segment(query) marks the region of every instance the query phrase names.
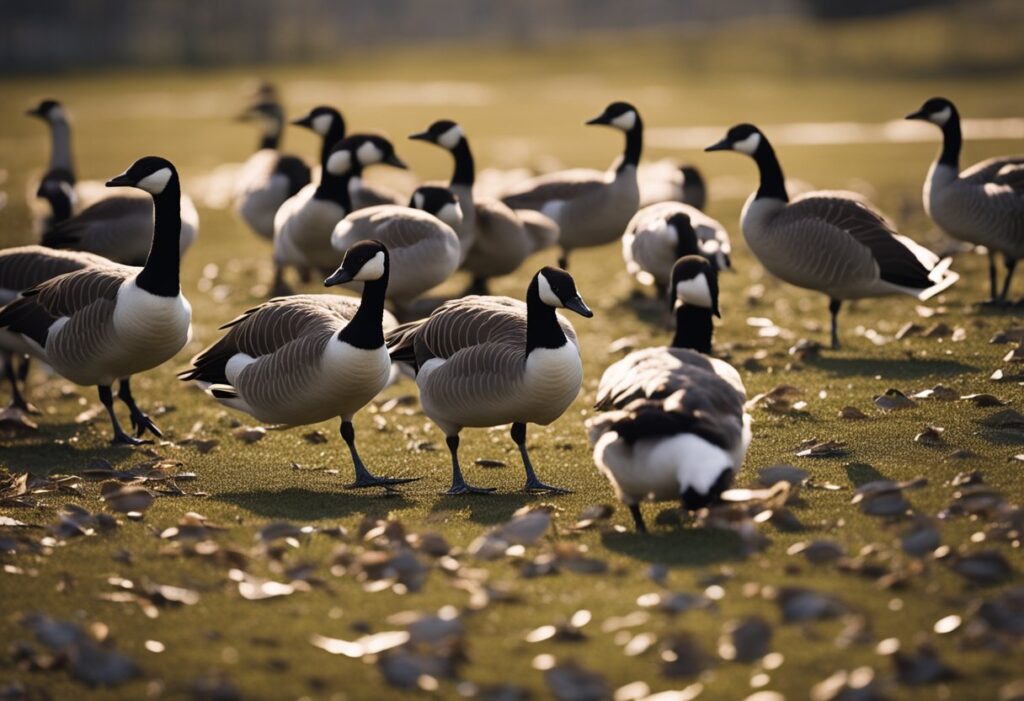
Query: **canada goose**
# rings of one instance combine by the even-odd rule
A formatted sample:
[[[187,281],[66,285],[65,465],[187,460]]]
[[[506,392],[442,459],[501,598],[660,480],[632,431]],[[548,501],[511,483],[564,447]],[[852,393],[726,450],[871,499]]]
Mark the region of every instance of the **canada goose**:
[[[641,501],[680,499],[684,509],[695,510],[716,502],[741,467],[751,438],[750,417],[744,411],[745,390],[736,370],[726,362],[703,355],[711,350],[712,315],[718,315],[718,295],[715,268],[703,256],[683,256],[673,267],[672,282],[677,328],[671,346],[641,349],[612,364],[601,377],[595,406],[601,413],[586,422],[597,468],[608,478],[620,499],[629,507],[638,531],[646,531],[640,507]]]
[[[249,310],[220,328],[228,330],[223,337],[192,359],[191,368],[178,375],[182,381],[196,381],[222,404],[249,414],[264,422],[295,427],[341,417],[340,433],[349,448],[355,469],[355,480],[346,488],[385,487],[410,482],[416,478],[390,478],[371,475],[356,451],[352,417],[386,386],[392,369],[384,339],[383,324],[394,325],[394,318],[384,310],[385,292],[389,282],[389,255],[386,246],[376,241],[363,241],[349,248],[339,268],[324,281],[325,287],[353,281],[363,282],[362,299],[324,294],[307,294],[276,298]]]
[[[989,255],[989,273],[992,302],[998,304],[1007,303],[1012,278],[1018,259],[1024,257],[1024,156],[1009,156],[987,159],[960,172],[960,156],[962,140],[959,114],[954,104],[948,99],[937,97],[929,100],[917,111],[909,115],[906,119],[927,121],[939,127],[943,133],[943,146],[928,172],[923,191],[924,209],[937,225],[953,237],[987,247]],[[995,256],[997,252],[1003,254],[1006,274],[1002,288],[998,289]]]
[[[351,198],[353,188],[358,185],[358,176],[366,166],[381,163],[404,169],[405,165],[395,154],[391,142],[382,137],[370,135],[352,135],[335,144],[321,164],[321,176],[318,184],[309,184],[282,205],[275,216],[274,250],[275,272],[274,295],[288,290],[283,279],[283,266],[310,267],[328,271],[336,269],[343,256],[331,246],[331,235],[336,224],[353,210]]]
[[[56,250],[36,245],[29,245],[0,250],[0,306],[7,304],[15,299],[23,291],[41,284],[60,275],[87,267],[107,265],[110,261],[89,253]],[[19,334],[14,333],[7,329],[0,329],[0,359],[3,363],[4,375],[11,387],[12,401],[8,408],[29,412],[37,411],[25,399],[18,382],[25,383],[29,368],[28,354],[32,351]],[[14,355],[24,357],[19,368],[14,368]]]
[[[712,261],[718,270],[731,267],[731,245],[728,233],[722,225],[693,206],[678,202],[663,202],[640,209],[629,222],[622,240],[622,250],[627,270],[643,285],[654,285],[662,298],[671,275],[674,260],[688,254],[700,254]]]
[[[50,155],[46,171],[41,182],[49,181],[53,184],[64,182],[70,189],[72,212],[77,211],[83,204],[83,190],[90,195],[98,190],[98,183],[79,183],[76,178],[71,143],[71,130],[67,112],[61,103],[52,99],[44,99],[25,113],[29,116],[36,118],[46,123],[50,133]],[[44,196],[39,192],[29,191],[29,204],[33,214],[33,229],[39,236],[58,220],[53,213],[38,205],[38,197]]]
[[[706,205],[707,197],[706,185],[702,174],[696,166],[689,164],[679,166],[668,158],[660,161],[640,165],[638,169],[638,179],[640,195],[640,206],[645,207],[662,202],[682,202],[703,211]]]
[[[130,376],[158,366],[175,355],[188,341],[191,331],[191,306],[181,293],[179,281],[180,181],[172,162],[153,156],[138,159],[128,170],[107,182],[107,187],[136,187],[152,194],[155,211],[153,245],[145,265],[141,268],[114,264],[92,265],[52,279],[27,290],[0,311],[0,327],[20,335],[32,354],[40,357],[65,378],[80,385],[98,385],[99,396],[111,419],[115,442],[135,444],[146,430],[161,436],[153,421],[136,406],[130,390]],[[123,433],[114,411],[110,384],[120,379],[118,396],[129,407],[136,438]]]
[[[769,140],[754,125],[742,124],[732,127],[721,141],[708,147],[707,151],[732,150],[752,157],[759,167],[760,187],[748,198],[741,215],[741,227],[749,247],[768,272],[793,285],[823,292],[830,298],[832,348],[839,348],[837,317],[842,300],[884,296],[900,293],[926,300],[953,285],[960,276],[948,269],[950,259],[940,260],[934,253],[895,231],[887,220],[861,200],[852,199],[841,192],[809,192],[789,202],[781,168]]]
[[[624,102],[617,102],[609,105],[601,115],[588,121],[587,125],[606,125],[623,131],[626,136],[624,153],[616,168],[607,172],[579,169],[552,173],[529,180],[502,198],[510,208],[537,210],[550,217],[559,227],[559,241],[562,251],[559,265],[565,269],[571,251],[577,248],[603,245],[619,238],[639,205],[637,169],[642,150],[643,124],[639,114],[633,106]]]
[[[395,303],[397,309],[405,312],[414,299],[447,280],[458,267],[460,244],[454,229],[461,222],[462,214],[458,200],[448,188],[421,186],[413,194],[408,207],[393,205],[379,205],[351,212],[336,226],[331,236],[331,244],[335,250],[344,253],[362,240],[373,239],[388,247],[391,273],[386,296]]]
[[[321,137],[320,163],[329,155],[334,146],[346,136],[346,127],[344,119],[339,111],[329,106],[319,106],[314,108],[304,117],[293,121],[291,124],[309,129]],[[398,196],[383,188],[366,183],[362,180],[360,171],[354,175],[349,188],[351,195],[352,205],[355,210],[377,205],[399,203]],[[319,170],[315,175],[319,176]]]
[[[486,295],[488,279],[509,274],[518,269],[529,255],[552,243],[551,238],[557,238],[557,225],[542,214],[528,210],[514,211],[497,199],[474,196],[473,189],[475,178],[475,164],[468,140],[460,126],[451,120],[440,120],[433,123],[427,130],[410,135],[410,139],[426,141],[440,146],[452,154],[455,166],[448,186],[458,197],[463,209],[463,223],[457,230],[462,248],[460,264],[471,274],[473,279],[469,292]]]
[[[274,218],[277,211],[286,200],[297,193],[310,182],[310,167],[298,156],[282,153],[279,149],[284,127],[284,113],[280,104],[273,98],[255,102],[239,116],[239,121],[258,121],[263,129],[258,148],[246,161],[238,173],[234,193],[234,206],[237,213],[256,234],[263,238],[272,239],[274,232]]]
[[[559,418],[577,396],[582,382],[582,365],[577,338],[571,324],[555,311],[563,307],[588,318],[594,316],[578,293],[572,277],[564,271],[545,266],[533,278],[526,293],[526,303],[503,296],[469,296],[446,302],[425,319],[400,326],[387,337],[392,359],[414,367],[423,410],[445,434],[452,461],[452,485],[447,494],[486,493],[493,489],[472,487],[463,478],[458,459],[459,433],[463,427],[488,427],[512,423],[511,436],[520,451],[526,474],[525,491],[565,492],[538,480],[526,449],[526,423],[548,424]]]

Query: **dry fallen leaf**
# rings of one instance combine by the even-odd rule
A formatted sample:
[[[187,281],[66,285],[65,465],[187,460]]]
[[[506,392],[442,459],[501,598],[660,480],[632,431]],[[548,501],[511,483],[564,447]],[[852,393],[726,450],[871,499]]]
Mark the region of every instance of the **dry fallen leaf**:
[[[874,402],[877,407],[884,411],[892,411],[909,409],[917,406],[915,402],[899,390],[894,388],[889,388],[884,394],[874,397]]]
[[[240,440],[247,444],[252,444],[261,440],[265,437],[267,432],[265,428],[261,426],[255,427],[240,427],[233,430],[232,434],[235,438]]]

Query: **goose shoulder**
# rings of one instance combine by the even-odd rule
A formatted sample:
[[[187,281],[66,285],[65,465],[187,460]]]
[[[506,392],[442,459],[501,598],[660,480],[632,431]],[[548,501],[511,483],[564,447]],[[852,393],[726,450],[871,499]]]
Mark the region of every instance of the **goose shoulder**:
[[[475,233],[473,245],[466,256],[464,267],[474,274],[483,277],[497,277],[514,272],[533,251],[534,247],[523,223],[514,211],[501,201],[482,197],[475,202]]]
[[[563,202],[585,197],[601,192],[610,180],[608,172],[589,169],[573,169],[542,175],[527,181],[512,190],[502,198],[503,202],[513,209],[531,209],[543,211],[545,204],[556,201]]]

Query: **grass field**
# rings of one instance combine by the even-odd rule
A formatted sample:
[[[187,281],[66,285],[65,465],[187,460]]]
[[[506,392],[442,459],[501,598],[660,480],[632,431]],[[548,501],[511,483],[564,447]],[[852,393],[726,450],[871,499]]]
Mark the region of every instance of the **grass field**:
[[[572,271],[596,318],[573,320],[582,342],[586,380],[576,404],[551,427],[530,427],[531,451],[541,477],[575,491],[564,497],[533,497],[519,493],[522,471],[506,430],[463,432],[462,455],[471,481],[500,488],[490,498],[441,497],[450,475],[442,435],[413,404],[356,417],[363,460],[380,473],[424,476],[396,497],[344,491],[351,466],[334,424],[278,432],[247,445],[230,431],[252,423],[173,378],[189,356],[215,338],[217,326],[257,302],[270,278],[269,249],[227,211],[202,208],[201,237],[183,263],[183,285],[194,307],[194,339],[175,361],[136,379],[136,395],[156,416],[167,440],[147,450],[111,448],[107,421],[77,422],[79,413],[99,407],[93,390],[33,375],[32,399],[46,410],[38,431],[0,435],[0,465],[13,473],[76,475],[103,459],[124,470],[157,456],[179,462],[181,496],[159,496],[140,522],[120,516],[117,530],[52,542],[37,552],[0,553],[6,571],[0,577],[0,690],[17,683],[55,698],[214,698],[223,679],[244,698],[387,699],[416,695],[450,699],[471,689],[441,675],[438,690],[402,691],[387,683],[379,666],[325,652],[309,643],[314,634],[343,639],[404,627],[392,614],[454,606],[461,611],[466,659],[454,677],[480,685],[510,683],[548,699],[543,653],[599,672],[612,690],[641,679],[654,691],[689,689],[674,697],[737,700],[763,688],[797,700],[836,670],[873,667],[878,690],[893,699],[990,698],[1020,674],[1020,641],[978,622],[978,605],[1020,583],[1019,534],[1000,541],[993,518],[954,516],[935,521],[949,557],[913,557],[898,542],[912,519],[869,516],[851,502],[856,487],[874,480],[927,478],[927,486],[906,493],[916,517],[932,520],[953,501],[956,475],[975,470],[1010,503],[1021,503],[1024,432],[983,426],[982,419],[1024,403],[1016,365],[1002,360],[1012,346],[988,343],[991,337],[1021,323],[1013,313],[974,307],[988,291],[983,257],[965,253],[954,264],[964,278],[920,315],[912,298],[864,302],[842,313],[845,349],[802,359],[786,352],[801,337],[825,342],[826,299],[768,280],[748,253],[738,228],[739,199],[716,199],[715,184],[730,178],[754,189],[754,164],[735,156],[647,149],[645,157],[695,161],[711,177],[711,211],[733,234],[735,274],[723,275],[717,351],[741,368],[750,396],[787,384],[800,389],[808,407],[797,416],[754,409],[754,437],[739,484],[753,486],[762,467],[792,462],[835,489],[804,489],[789,508],[804,528],[787,530],[774,521],[757,526],[772,544],[753,554],[733,532],[675,525],[670,505],[645,509],[654,532],[639,537],[622,507],[605,526],[576,533],[569,530],[584,507],[615,501],[593,466],[583,427],[614,340],[636,334],[640,346],[667,342],[670,333],[649,304],[635,298],[616,245],[575,254]],[[568,166],[604,167],[620,150],[619,136],[581,126],[613,99],[630,99],[650,126],[762,124],[814,121],[883,122],[906,114],[935,93],[955,99],[965,117],[1003,117],[1024,115],[1020,70],[959,77],[937,70],[951,26],[930,18],[809,35],[809,29],[748,27],[710,37],[639,36],[536,49],[469,47],[350,58],[336,65],[252,71],[133,73],[0,80],[0,155],[7,205],[0,210],[0,245],[29,242],[25,182],[39,174],[46,150],[43,128],[20,114],[38,97],[58,96],[73,111],[79,178],[105,180],[143,154],[157,153],[178,163],[187,190],[220,163],[244,160],[257,136],[233,122],[246,80],[258,73],[279,82],[295,115],[319,102],[339,105],[352,130],[377,129],[393,137],[400,155],[425,179],[447,176],[447,156],[403,138],[442,116],[462,122],[481,166],[537,165],[548,155]],[[608,571],[525,578],[516,559],[481,561],[462,552],[457,561],[515,595],[477,610],[440,562],[422,555],[430,573],[421,592],[369,591],[357,577],[332,568],[339,548],[362,552],[357,530],[364,517],[397,519],[412,533],[438,532],[459,551],[524,505],[552,504],[555,525],[525,558],[571,543],[607,565]],[[920,207],[920,187],[936,143],[780,147],[786,173],[824,188],[870,186],[872,198],[918,241],[938,242]],[[140,676],[114,688],[89,688],[63,670],[39,670],[17,655],[17,641],[34,641],[21,617],[33,612],[108,629],[113,646],[136,662]],[[628,658],[607,621],[637,611],[641,594],[708,591],[713,606],[674,615],[654,610],[629,631],[657,636],[649,650]],[[784,654],[782,665],[722,661],[715,649],[724,624],[749,615],[760,616],[775,630],[769,649]],[[67,503],[102,512],[101,481],[86,478],[78,494],[42,493],[35,508],[0,505],[0,515],[49,528]],[[841,598],[847,613],[832,620],[784,623],[771,588],[802,587]],[[137,604],[109,601],[113,576],[198,591],[194,605],[160,607],[153,619]],[[876,644],[892,637],[901,641],[905,680],[919,644],[931,645],[957,675],[934,683],[906,684]],[[939,384],[960,394],[993,393],[1011,406],[982,409],[967,401],[920,400],[916,408],[883,414],[871,400],[891,387],[910,394]],[[214,535],[222,556],[181,556],[173,540],[158,536],[193,511],[226,528]],[[228,573],[232,566],[281,582],[304,579],[304,564],[323,582],[265,602],[246,600]],[[686,633],[693,634],[710,662],[700,675],[669,677],[660,645]],[[987,587],[952,570],[956,555],[995,550],[1011,564],[1013,574]],[[524,641],[537,626],[560,623],[582,608],[593,613],[582,640]],[[846,441],[848,455],[817,459],[795,457],[798,444],[811,437]],[[821,540],[839,543],[850,558],[814,565],[791,546]],[[520,297],[535,268],[555,260],[547,251],[514,276],[495,282],[495,292]],[[255,535],[275,520],[318,531],[264,546]],[[1021,149],[1019,142],[967,142],[964,163]],[[892,338],[906,322],[963,329],[955,336]],[[885,66],[912,32],[919,30],[923,56]],[[291,131],[285,146],[311,156],[316,148],[312,135]],[[47,531],[0,527],[0,544],[18,535],[37,543]],[[937,446],[913,441],[926,424],[945,429]],[[748,318],[771,318],[779,334],[761,339]],[[954,614],[964,623],[948,634],[933,632],[934,623]],[[181,443],[188,435],[218,442],[208,453]],[[869,60],[858,47],[881,36],[879,54]],[[847,405],[869,414],[861,422],[838,418]],[[407,379],[384,398],[415,394]],[[504,461],[506,468],[474,467],[475,458]],[[329,440],[320,444],[303,438],[315,427]],[[989,379],[1000,368],[1010,381]],[[779,39],[774,53],[765,31]]]

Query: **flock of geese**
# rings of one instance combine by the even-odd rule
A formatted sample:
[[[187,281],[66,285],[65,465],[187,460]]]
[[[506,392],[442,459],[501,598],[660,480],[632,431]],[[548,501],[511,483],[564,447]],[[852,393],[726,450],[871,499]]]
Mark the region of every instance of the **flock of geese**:
[[[406,168],[389,139],[373,134],[348,134],[342,114],[324,105],[291,123],[313,131],[323,139],[317,168],[279,150],[286,117],[274,91],[267,86],[241,117],[261,125],[260,144],[235,177],[234,203],[239,217],[256,235],[273,241],[274,297],[223,325],[223,335],[194,358],[179,378],[200,384],[214,400],[266,423],[297,426],[338,418],[356,473],[348,488],[393,487],[415,478],[374,476],[357,452],[352,418],[403,370],[414,375],[424,412],[445,434],[453,471],[449,495],[491,492],[467,483],[459,463],[461,429],[507,425],[522,458],[527,492],[565,492],[539,479],[527,450],[527,424],[551,424],[567,410],[581,389],[583,370],[577,333],[560,310],[593,317],[567,270],[571,251],[621,241],[626,270],[670,303],[677,329],[669,345],[636,350],[607,368],[599,383],[595,416],[586,423],[595,461],[643,531],[642,500],[678,500],[689,510],[715,502],[740,468],[751,438],[744,386],[735,368],[712,355],[713,317],[720,316],[718,272],[732,266],[727,229],[703,212],[706,190],[697,170],[684,168],[678,199],[641,206],[638,179],[644,124],[635,106],[616,101],[588,123],[622,131],[625,149],[608,171],[569,170],[527,179],[497,199],[474,195],[475,163],[467,135],[455,121],[439,120],[409,137],[449,151],[454,166],[447,186],[424,184],[407,200],[363,181],[365,168]],[[0,250],[0,346],[16,410],[33,410],[22,391],[31,355],[74,384],[96,386],[117,443],[135,444],[161,431],[132,398],[131,377],[170,361],[191,339],[191,309],[179,281],[180,260],[198,233],[198,217],[171,161],[145,156],[104,184],[76,181],[67,114],[60,103],[47,99],[28,113],[49,126],[53,151],[36,197],[47,206],[35,217],[40,244]],[[904,294],[927,300],[957,282],[949,262],[897,232],[894,224],[858,194],[814,191],[790,200],[778,157],[762,130],[740,123],[706,151],[734,151],[754,159],[761,180],[740,215],[744,240],[765,269],[783,281],[830,297],[832,346],[839,346],[837,315],[844,300]],[[924,185],[924,208],[938,226],[956,238],[988,248],[993,300],[1007,302],[1015,262],[1024,255],[1024,157],[992,159],[960,171],[960,116],[951,101],[934,97],[907,118],[927,121],[941,128],[944,142]],[[519,270],[534,252],[555,246],[560,248],[559,267],[542,267],[531,279],[523,300],[487,295],[489,280]],[[467,292],[417,319],[415,301],[461,269],[470,277]],[[346,286],[360,295],[292,294],[286,277],[293,272],[301,281],[324,275],[324,286]],[[129,412],[131,432],[124,431],[115,412],[113,386]],[[995,254],[1006,259],[1005,282],[996,284]]]

